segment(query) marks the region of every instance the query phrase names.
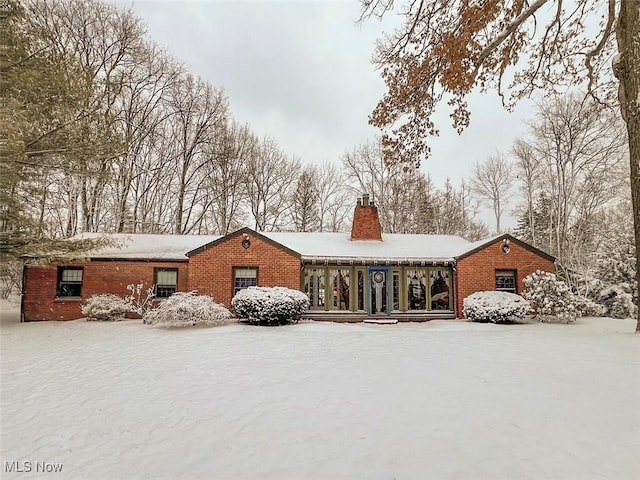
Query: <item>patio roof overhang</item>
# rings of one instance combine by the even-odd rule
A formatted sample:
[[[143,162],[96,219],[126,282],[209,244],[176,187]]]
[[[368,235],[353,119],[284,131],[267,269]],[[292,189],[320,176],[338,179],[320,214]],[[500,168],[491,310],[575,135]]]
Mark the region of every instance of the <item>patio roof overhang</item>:
[[[389,265],[412,266],[450,266],[455,265],[455,260],[453,257],[441,258],[435,258],[415,257],[409,258],[387,257],[365,257],[325,256],[303,256],[301,258],[304,265],[345,265],[382,266]]]

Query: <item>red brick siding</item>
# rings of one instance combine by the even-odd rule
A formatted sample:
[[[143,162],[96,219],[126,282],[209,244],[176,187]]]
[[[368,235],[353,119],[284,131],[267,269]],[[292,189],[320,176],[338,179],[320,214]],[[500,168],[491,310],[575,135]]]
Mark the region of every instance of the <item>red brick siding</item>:
[[[497,241],[470,255],[458,260],[456,276],[457,291],[456,300],[456,317],[463,318],[462,309],[463,299],[475,292],[495,290],[495,270],[516,270],[517,293],[521,294],[524,290],[523,279],[532,272],[539,270],[555,272],[554,263],[521,246],[515,242],[511,242],[509,253],[503,254],[501,241]]]
[[[379,219],[377,207],[372,205],[357,205],[354,211],[351,235],[351,240],[382,240],[381,225]]]
[[[194,290],[201,294],[212,295],[216,301],[230,307],[233,291],[233,267],[258,267],[258,286],[282,286],[300,290],[301,263],[299,258],[294,254],[254,235],[249,234],[250,238],[250,246],[246,249],[242,247],[243,236],[239,234],[230,237],[210,247],[191,256],[189,262],[189,290]]]
[[[112,293],[121,296],[127,296],[130,292],[125,288],[132,283],[144,283],[145,288],[155,284],[154,268],[178,268],[178,291],[186,291],[188,282],[188,262],[106,261],[90,261],[85,263],[69,264],[62,264],[62,266],[82,266],[84,270],[83,275],[82,299],[56,299],[56,295],[58,276],[58,266],[42,267],[30,266],[26,267],[23,290],[23,314],[25,321],[54,320],[70,320],[82,317],[80,308],[83,301],[95,294]]]

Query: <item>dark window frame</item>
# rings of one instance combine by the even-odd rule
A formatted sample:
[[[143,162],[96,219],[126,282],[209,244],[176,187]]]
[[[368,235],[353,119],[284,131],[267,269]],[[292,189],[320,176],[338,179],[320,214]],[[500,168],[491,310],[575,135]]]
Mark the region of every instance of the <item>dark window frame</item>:
[[[155,267],[154,270],[154,292],[156,298],[167,298],[176,293],[178,285],[179,270],[178,268],[160,267]],[[176,273],[175,285],[163,284],[158,284],[158,273],[167,271],[171,271]]]
[[[517,275],[517,270],[511,269],[495,269],[495,287],[496,291],[503,291],[518,294]],[[505,284],[504,280],[510,280],[513,279],[513,285]]]
[[[231,290],[232,297],[236,295],[239,291],[247,288],[250,286],[259,286],[259,266],[233,266],[232,269],[232,292]],[[247,270],[249,269],[255,270],[255,278],[251,277],[237,277],[237,271],[242,270]],[[242,285],[238,285],[238,280],[255,280],[252,282],[248,282]]]
[[[84,280],[84,267],[74,266],[59,266],[57,273],[56,298],[81,298]],[[65,271],[81,271],[81,281],[73,280],[64,280],[63,277]]]

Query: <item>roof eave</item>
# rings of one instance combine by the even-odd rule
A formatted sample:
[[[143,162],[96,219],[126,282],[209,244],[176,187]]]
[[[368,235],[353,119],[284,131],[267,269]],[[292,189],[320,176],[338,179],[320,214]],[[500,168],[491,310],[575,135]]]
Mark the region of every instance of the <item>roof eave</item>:
[[[425,266],[451,263],[455,263],[455,257],[375,257],[353,256],[334,256],[302,255],[302,261],[318,264],[330,263],[335,264],[361,264],[365,265],[378,264],[423,265]]]

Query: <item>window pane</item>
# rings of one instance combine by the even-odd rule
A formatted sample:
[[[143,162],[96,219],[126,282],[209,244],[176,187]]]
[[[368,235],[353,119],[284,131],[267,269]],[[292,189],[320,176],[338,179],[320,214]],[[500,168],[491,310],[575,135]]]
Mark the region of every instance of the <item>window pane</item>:
[[[423,267],[418,269],[410,269],[406,271],[407,287],[408,310],[426,310],[427,292],[427,271]]]
[[[502,291],[506,291],[516,293],[515,271],[496,271],[496,290]]]
[[[61,284],[59,291],[59,296],[64,297],[81,297],[81,291],[82,285],[79,283],[74,283],[72,284]]]
[[[243,289],[247,288],[251,286],[257,286],[257,268],[238,268],[234,270],[234,294]]]
[[[57,297],[82,297],[82,288],[83,270],[80,268],[61,268],[59,271],[59,281],[57,287]]]
[[[395,270],[392,273],[392,296],[393,294],[392,303],[392,309],[396,311],[400,310],[400,272]]]
[[[156,281],[157,285],[177,285],[177,270],[158,270],[157,273],[157,277]]]
[[[62,278],[61,278],[63,282],[81,282],[82,280],[82,275],[83,271],[80,269],[64,269],[62,272]]]
[[[235,274],[236,278],[256,278],[257,276],[257,269],[253,268],[239,268],[235,270]]]
[[[350,308],[349,298],[350,276],[350,271],[347,269],[330,269],[330,276],[332,284],[332,308],[340,310],[349,310]]]
[[[447,310],[451,309],[450,303],[451,281],[451,272],[449,268],[430,269],[430,280],[431,310]]]
[[[310,300],[310,309],[324,309],[325,301],[325,270],[322,268],[310,268],[306,267],[304,270],[304,290]]]
[[[165,298],[169,297],[176,292],[176,287],[174,286],[162,286],[158,285],[157,287],[156,285],[156,297],[161,298]]]
[[[364,303],[365,301],[364,296],[365,292],[364,287],[364,270],[357,270],[357,309],[360,311],[364,311]]]

